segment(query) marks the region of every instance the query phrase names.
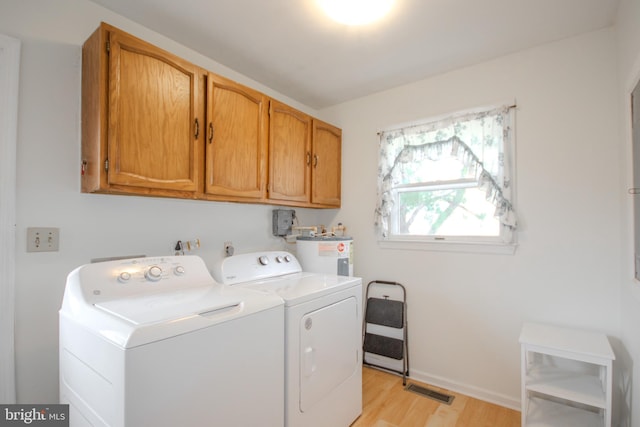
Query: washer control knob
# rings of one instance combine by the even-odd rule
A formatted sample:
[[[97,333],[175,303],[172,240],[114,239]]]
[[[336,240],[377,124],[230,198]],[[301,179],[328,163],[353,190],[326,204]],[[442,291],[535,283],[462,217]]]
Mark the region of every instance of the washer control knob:
[[[291,262],[292,258],[290,255],[285,255],[284,259],[287,263]]]
[[[148,280],[153,281],[158,281],[160,280],[162,275],[162,270],[160,266],[155,265],[153,266],[152,266],[146,271],[145,276]]]
[[[125,271],[124,271],[119,274],[118,279],[121,283],[125,283],[129,281],[131,279],[131,275],[129,272]]]
[[[277,262],[280,263],[284,262],[284,258],[281,256],[277,256],[276,259]]]
[[[269,261],[268,257],[263,255],[264,256],[260,256],[258,260],[261,265],[266,266],[269,262]]]
[[[181,276],[185,274],[185,269],[183,266],[179,265],[180,266],[176,266],[174,270],[174,274],[177,276]]]

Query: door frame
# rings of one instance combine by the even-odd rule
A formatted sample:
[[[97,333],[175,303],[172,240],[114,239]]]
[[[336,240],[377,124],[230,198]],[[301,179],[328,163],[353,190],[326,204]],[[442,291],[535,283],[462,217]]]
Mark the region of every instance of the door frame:
[[[0,34],[0,91],[3,95],[0,99],[0,255],[0,403],[15,403],[16,399],[14,326],[15,326],[15,294],[16,206],[16,158],[18,114],[19,71],[21,42],[17,39]]]

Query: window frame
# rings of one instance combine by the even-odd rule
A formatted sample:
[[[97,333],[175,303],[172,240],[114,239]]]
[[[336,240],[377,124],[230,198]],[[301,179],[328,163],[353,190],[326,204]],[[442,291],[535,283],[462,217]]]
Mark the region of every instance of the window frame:
[[[471,182],[478,183],[477,179],[462,178],[457,180],[434,182],[430,184],[405,184],[393,187],[391,191],[391,197],[395,204],[390,215],[388,235],[384,236],[378,234],[378,243],[381,248],[454,252],[486,253],[497,254],[514,254],[517,246],[517,232],[500,223],[499,236],[485,236],[421,235],[397,234],[397,219],[399,207],[398,196],[400,192],[412,191],[416,188],[429,187],[451,188],[458,186],[481,187],[481,185],[467,185]],[[399,130],[417,126],[426,125],[440,121],[455,121],[470,114],[487,112],[503,106],[509,109],[509,120],[510,141],[502,141],[505,156],[509,157],[506,163],[510,165],[510,185],[511,189],[510,202],[513,207],[516,203],[516,168],[515,107],[514,103],[501,103],[427,118],[409,123],[392,126],[380,132]],[[508,150],[504,148],[506,144],[509,144]]]

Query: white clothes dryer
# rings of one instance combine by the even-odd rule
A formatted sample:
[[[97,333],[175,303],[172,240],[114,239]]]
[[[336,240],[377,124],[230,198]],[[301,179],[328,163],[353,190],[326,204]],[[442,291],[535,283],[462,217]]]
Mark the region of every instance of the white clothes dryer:
[[[60,400],[70,405],[70,425],[124,427],[155,426],[282,426],[284,422],[284,331],[284,306],[280,298],[261,295],[239,288],[233,289],[215,282],[201,258],[194,256],[143,258],[88,264],[69,273],[60,314]]]
[[[219,264],[213,273],[217,280],[226,284],[253,290],[264,296],[277,295],[284,300],[285,308],[285,426],[290,427],[348,427],[362,412],[362,278],[303,272],[297,259],[290,252],[272,252],[242,254],[226,258]]]

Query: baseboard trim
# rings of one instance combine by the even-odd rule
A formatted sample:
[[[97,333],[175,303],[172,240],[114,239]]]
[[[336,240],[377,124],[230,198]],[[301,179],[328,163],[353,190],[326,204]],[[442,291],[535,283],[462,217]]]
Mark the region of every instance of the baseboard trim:
[[[442,377],[411,369],[409,380],[415,380],[451,391],[459,393],[481,400],[511,409],[521,411],[521,405],[520,398],[509,396],[489,390],[471,385],[458,382]]]

